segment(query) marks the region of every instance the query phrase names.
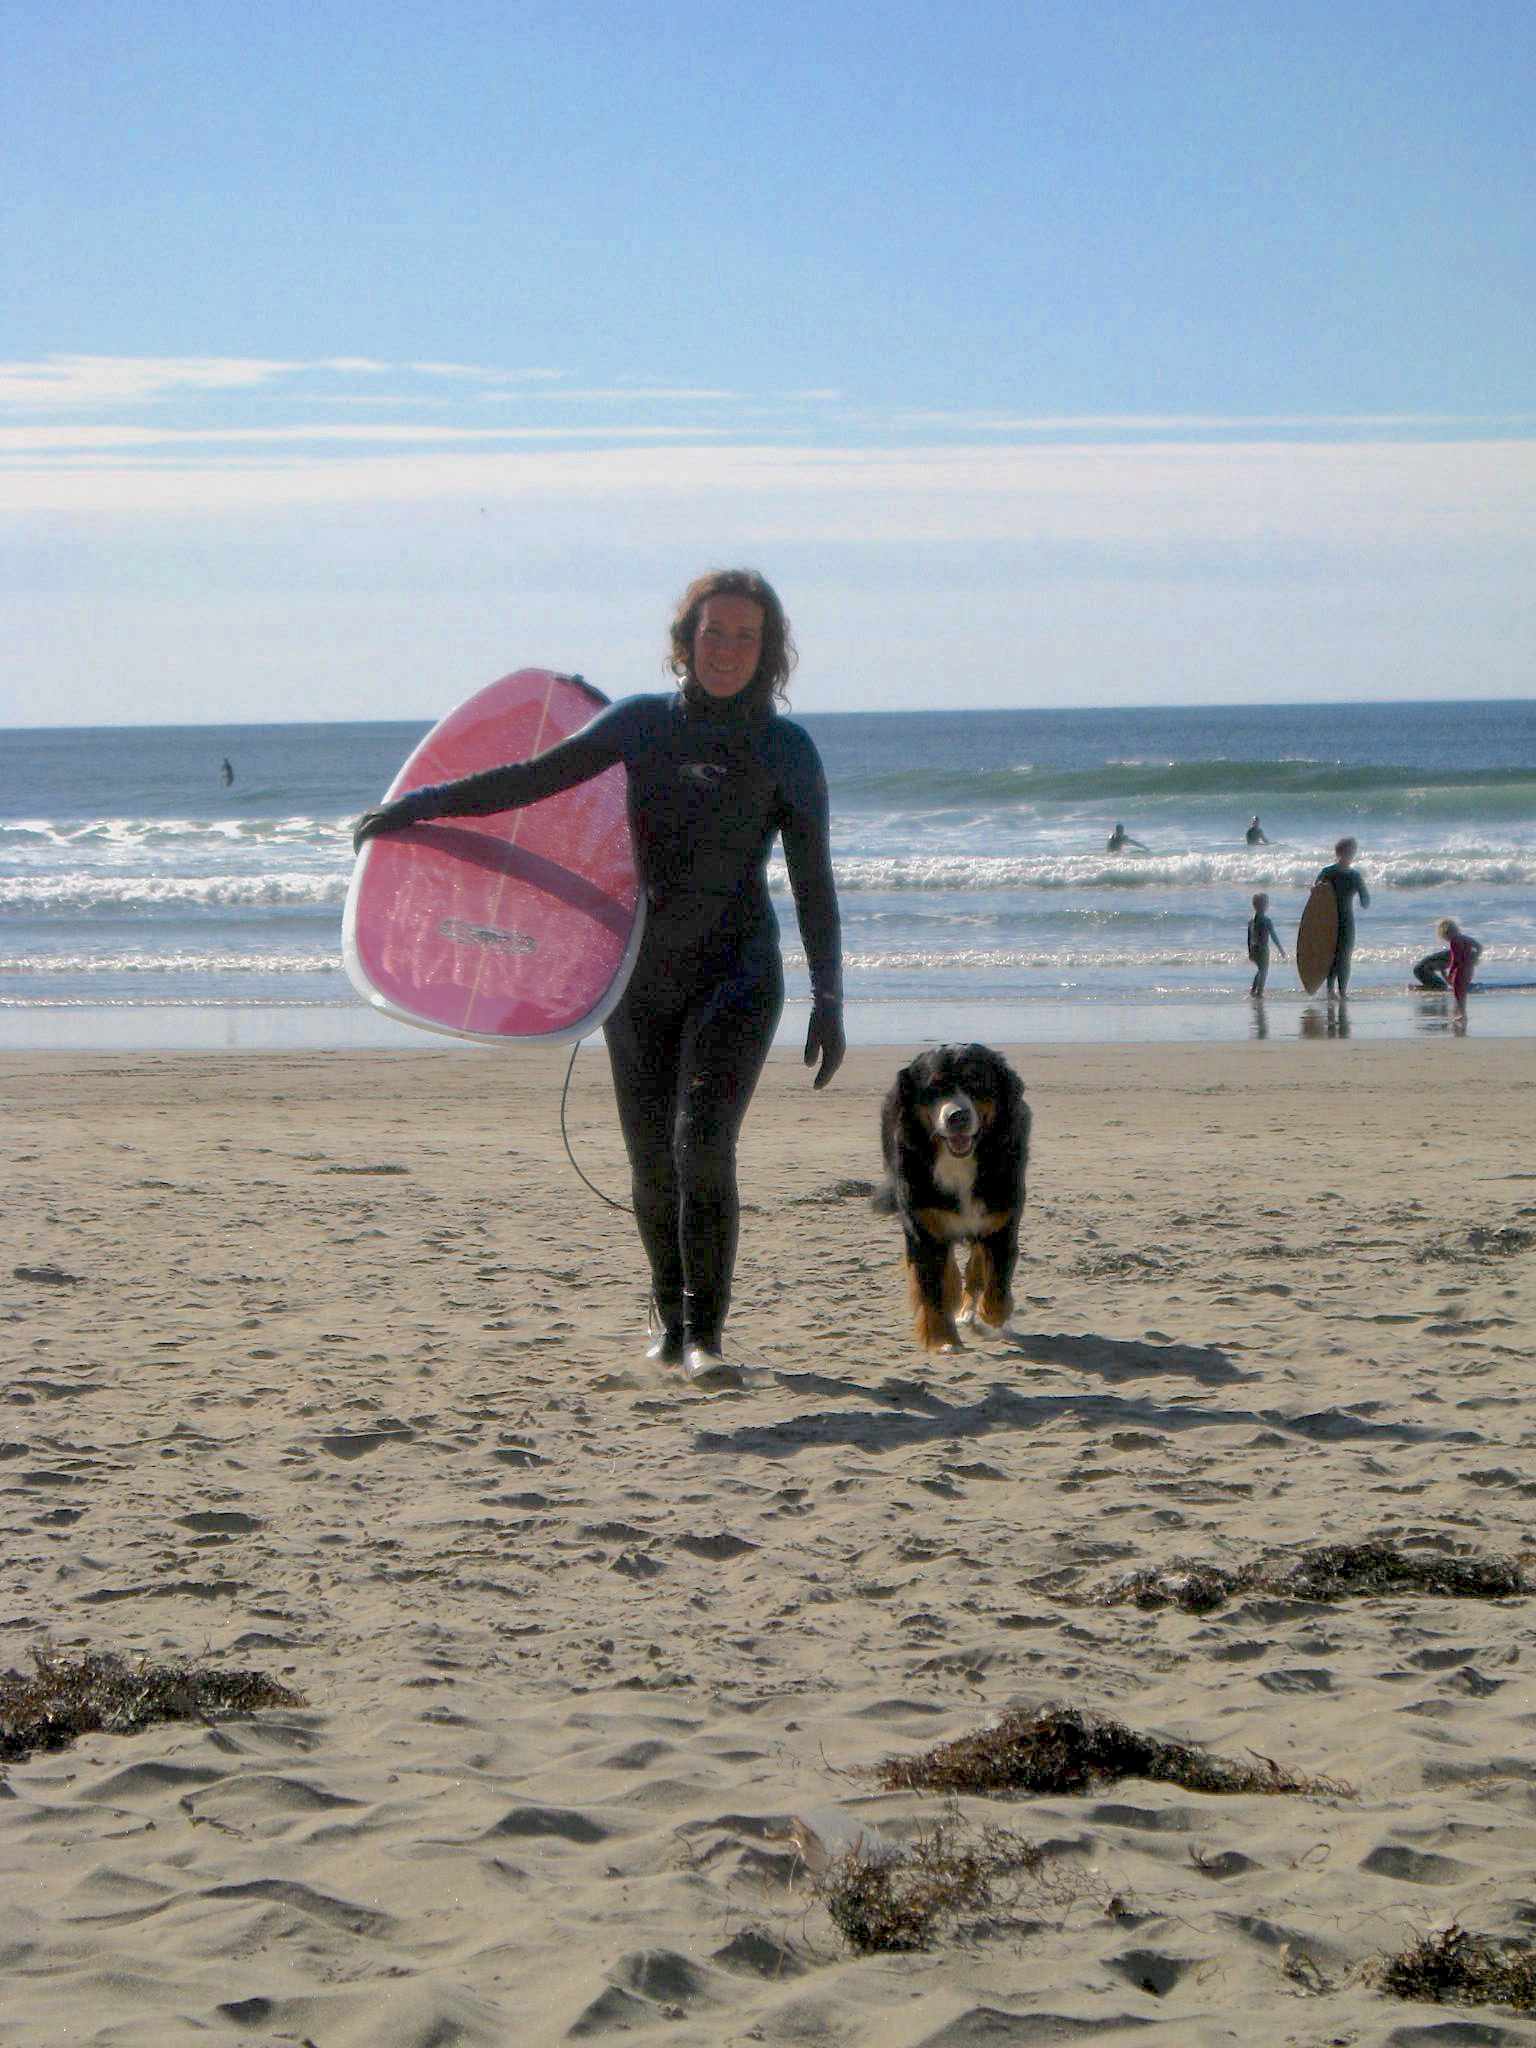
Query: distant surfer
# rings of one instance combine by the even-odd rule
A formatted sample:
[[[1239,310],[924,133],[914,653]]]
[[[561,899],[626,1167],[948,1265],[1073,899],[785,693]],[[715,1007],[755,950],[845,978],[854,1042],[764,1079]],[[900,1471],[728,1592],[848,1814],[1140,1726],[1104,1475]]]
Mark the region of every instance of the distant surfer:
[[[232,786],[234,779],[234,771],[231,762],[227,756],[221,761],[220,772],[221,779],[225,787]]]
[[[769,851],[780,834],[810,973],[812,1008],[804,1055],[820,1090],[844,1059],[840,924],[831,862],[826,780],[815,746],[801,727],[775,714],[796,657],[784,609],[772,587],[754,570],[713,571],[688,586],[673,616],[667,665],[680,684],[675,693],[627,698],[605,709],[585,728],[535,758],[409,793],[358,820],[354,842],[443,815],[490,815],[536,801],[624,764],[636,858],[647,896],[647,920],[639,957],[625,993],[603,1027],[632,1178],[635,1216],[651,1273],[653,1342],[646,1356],[701,1380],[729,1369],[721,1351],[738,1237],[737,1136],[781,1016],[784,996],[779,934],[765,878]]]
[[[1462,931],[1454,919],[1442,918],[1437,925],[1437,934],[1445,943],[1443,949],[1420,960],[1412,971],[1421,988],[1437,992],[1452,992],[1458,1008],[1464,1011],[1473,973],[1484,949],[1479,942]]]
[[[1258,815],[1254,814],[1245,834],[1246,843],[1250,846],[1268,844],[1268,839],[1262,828]]]
[[[1141,842],[1127,833],[1123,824],[1117,821],[1107,842],[1107,850],[1113,854],[1128,847],[1143,852],[1150,850]]]
[[[1342,998],[1347,994],[1355,935],[1354,904],[1357,898],[1362,909],[1369,908],[1369,895],[1365,882],[1353,864],[1359,846],[1353,837],[1345,837],[1336,842],[1334,862],[1319,873],[1317,882],[1330,884],[1335,895],[1338,923],[1336,944],[1327,976],[1327,993],[1331,998],[1335,993]]]
[[[1263,995],[1269,967],[1271,945],[1283,959],[1287,956],[1268,911],[1269,898],[1266,892],[1257,892],[1251,898],[1253,914],[1247,924],[1247,956],[1256,969],[1249,993],[1253,998]]]

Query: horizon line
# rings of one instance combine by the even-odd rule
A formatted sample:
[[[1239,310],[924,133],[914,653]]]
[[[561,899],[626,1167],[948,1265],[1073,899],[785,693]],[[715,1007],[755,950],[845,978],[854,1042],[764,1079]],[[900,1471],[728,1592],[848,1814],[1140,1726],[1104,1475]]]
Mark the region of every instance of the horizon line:
[[[1110,702],[1071,704],[997,704],[910,706],[887,709],[862,708],[806,711],[785,705],[776,715],[825,719],[860,717],[901,718],[942,716],[994,716],[1018,712],[1047,718],[1105,714],[1186,712],[1203,716],[1221,712],[1308,709],[1393,711],[1424,706],[1493,707],[1536,703],[1536,695],[1476,696],[1438,696],[1340,698],[1329,695],[1313,697],[1183,702]],[[123,719],[88,723],[37,723],[0,727],[0,734],[32,732],[165,731],[224,731],[358,727],[435,726],[445,714],[439,713],[377,718],[164,721]],[[628,695],[665,694],[639,691]]]

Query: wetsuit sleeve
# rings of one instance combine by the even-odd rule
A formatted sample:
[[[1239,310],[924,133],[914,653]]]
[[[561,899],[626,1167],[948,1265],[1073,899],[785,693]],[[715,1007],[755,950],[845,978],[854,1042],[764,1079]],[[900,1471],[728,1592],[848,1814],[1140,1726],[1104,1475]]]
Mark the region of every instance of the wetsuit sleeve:
[[[1370,898],[1364,879],[1355,873],[1354,879],[1356,891],[1362,909],[1369,908]]]
[[[531,760],[507,764],[442,784],[425,786],[410,792],[389,807],[393,821],[403,824],[443,816],[488,815],[525,806],[591,779],[625,758],[624,743],[632,717],[627,703],[607,707],[591,724]]]
[[[800,728],[789,728],[796,738],[783,790],[779,825],[799,925],[807,956],[815,1004],[840,1004],[842,996],[840,920],[830,850],[829,804],[825,774],[814,746]]]

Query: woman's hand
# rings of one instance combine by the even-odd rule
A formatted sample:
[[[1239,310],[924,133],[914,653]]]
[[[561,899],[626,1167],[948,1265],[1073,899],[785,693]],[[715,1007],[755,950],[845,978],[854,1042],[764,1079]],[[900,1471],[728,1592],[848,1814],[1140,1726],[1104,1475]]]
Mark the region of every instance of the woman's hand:
[[[416,812],[408,797],[362,813],[353,827],[354,853],[359,853],[367,840],[379,834],[398,830],[416,821]]]
[[[840,1005],[834,1002],[813,1003],[803,1060],[807,1066],[815,1065],[819,1055],[821,1063],[813,1084],[819,1090],[828,1084],[842,1063],[847,1050]]]

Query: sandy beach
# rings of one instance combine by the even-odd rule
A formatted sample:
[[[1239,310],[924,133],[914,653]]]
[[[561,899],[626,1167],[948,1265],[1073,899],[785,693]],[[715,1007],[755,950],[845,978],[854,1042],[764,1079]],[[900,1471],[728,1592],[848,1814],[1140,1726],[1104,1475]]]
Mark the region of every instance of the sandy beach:
[[[644,1280],[632,1224],[577,1181],[560,1141],[561,1052],[4,1054],[3,1668],[87,1649],[266,1671],[308,1704],[82,1740],[4,1767],[0,1795],[0,2043],[415,2048],[616,2039],[910,2048],[1155,2037],[1172,2044],[1536,2044],[1536,2019],[1385,1996],[1374,1960],[1450,1924],[1530,1942],[1536,1931],[1536,1600],[1242,1593],[1202,1614],[1116,1599],[1128,1577],[1381,1539],[1409,1558],[1536,1558],[1536,1074],[1529,1042],[1464,1040],[1019,1048],[1036,1129],[1024,1250],[1011,1329],[940,1360],[913,1352],[895,1224],[870,1213],[879,1100],[903,1052],[859,1049],[822,1096],[793,1055],[775,1054],[742,1139],[743,1231],[730,1345],[753,1364],[744,1387],[704,1394],[642,1359]],[[882,1789],[873,1767],[1049,1702],[1346,1788],[1225,1796],[1131,1778],[1075,1796],[951,1799]],[[961,1913],[918,1953],[857,1954],[830,1918],[817,1867],[844,1843],[897,1854],[941,1822],[963,1840],[1002,1826],[1044,1852],[985,1912]],[[578,1061],[567,1119],[579,1164],[611,1196],[628,1197],[605,1061]]]

